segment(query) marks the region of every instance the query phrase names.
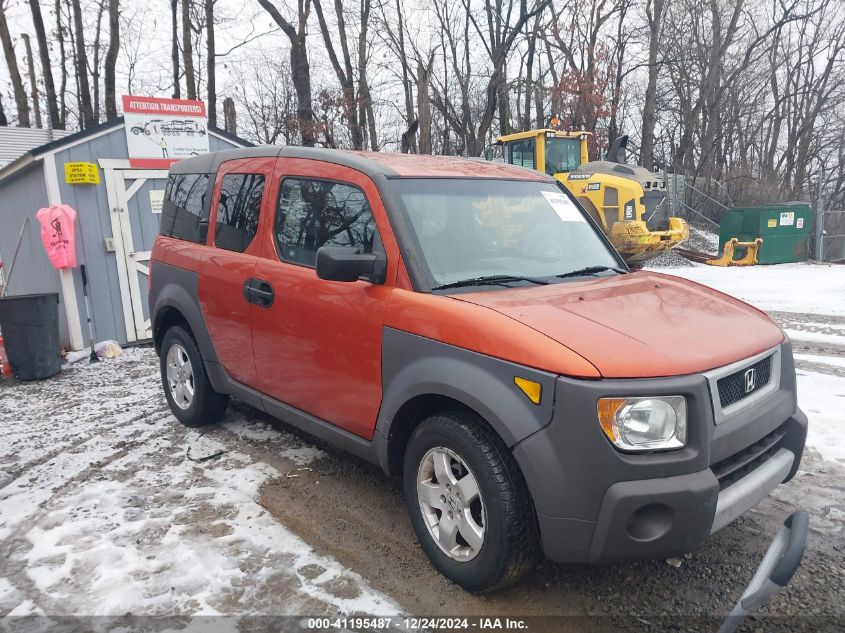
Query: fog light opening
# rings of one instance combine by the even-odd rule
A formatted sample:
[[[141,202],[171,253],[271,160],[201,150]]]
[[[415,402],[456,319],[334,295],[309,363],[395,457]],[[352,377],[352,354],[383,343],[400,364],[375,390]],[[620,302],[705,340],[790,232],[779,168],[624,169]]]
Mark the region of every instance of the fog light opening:
[[[672,510],[669,506],[662,504],[649,504],[638,509],[629,516],[627,523],[626,530],[629,536],[636,541],[647,542],[656,540],[667,534],[672,528],[674,519]]]

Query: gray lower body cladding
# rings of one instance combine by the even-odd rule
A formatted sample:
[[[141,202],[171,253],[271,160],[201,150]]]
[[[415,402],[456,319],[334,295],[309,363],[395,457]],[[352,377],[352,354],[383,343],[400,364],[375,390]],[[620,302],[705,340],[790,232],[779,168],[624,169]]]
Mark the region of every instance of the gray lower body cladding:
[[[695,550],[713,533],[755,505],[775,487],[793,476],[800,462],[806,436],[807,418],[796,406],[794,370],[788,342],[780,347],[779,361],[783,364],[779,388],[763,401],[715,425],[711,391],[705,376],[696,375],[661,379],[581,381],[563,378],[557,380],[555,412],[551,424],[516,445],[513,450],[531,491],[537,513],[544,552],[549,559],[560,562],[611,563],[668,556]],[[684,395],[688,403],[688,442],[685,448],[673,452],[635,455],[620,453],[612,447],[598,424],[596,402],[599,397],[651,396]]]
[[[797,471],[806,438],[807,418],[797,407],[794,369],[789,342],[780,346],[778,388],[749,407],[720,411],[717,425],[711,376],[696,375],[659,379],[623,380],[578,380],[560,377],[389,328],[384,328],[382,352],[383,399],[373,440],[357,437],[233,381],[219,363],[197,299],[197,273],[156,262],[149,300],[155,335],[159,331],[159,316],[171,307],[183,315],[198,342],[214,389],[226,392],[391,471],[389,455],[393,424],[402,406],[418,396],[435,394],[453,398],[482,415],[510,447],[522,470],[536,509],[543,548],[547,558],[557,561],[601,563],[660,557],[689,551],[701,545],[711,533],[737,517]],[[596,420],[596,402],[599,397],[685,395],[689,422],[687,447],[670,453],[627,455],[614,450]],[[513,382],[514,375],[538,381],[544,390],[541,405],[533,405]]]

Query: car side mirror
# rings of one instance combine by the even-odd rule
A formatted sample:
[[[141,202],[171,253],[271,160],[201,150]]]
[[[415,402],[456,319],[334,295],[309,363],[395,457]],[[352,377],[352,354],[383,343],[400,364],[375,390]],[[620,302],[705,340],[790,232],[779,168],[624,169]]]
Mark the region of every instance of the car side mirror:
[[[201,244],[205,244],[207,241],[209,223],[208,219],[200,219],[197,226],[198,230],[198,242]]]
[[[386,277],[387,260],[383,253],[362,253],[360,248],[354,247],[334,247],[324,246],[318,249],[316,256],[316,269],[317,275],[320,279],[345,282],[354,282],[363,276],[373,283],[383,283]]]

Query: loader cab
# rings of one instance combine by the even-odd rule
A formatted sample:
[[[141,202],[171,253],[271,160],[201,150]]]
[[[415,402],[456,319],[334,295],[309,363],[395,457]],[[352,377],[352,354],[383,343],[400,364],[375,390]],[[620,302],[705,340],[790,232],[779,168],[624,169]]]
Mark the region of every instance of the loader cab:
[[[550,129],[541,129],[499,137],[494,145],[488,146],[485,156],[490,161],[507,163],[546,172],[550,176],[573,171],[589,161],[587,140],[589,133],[583,132],[566,132]]]

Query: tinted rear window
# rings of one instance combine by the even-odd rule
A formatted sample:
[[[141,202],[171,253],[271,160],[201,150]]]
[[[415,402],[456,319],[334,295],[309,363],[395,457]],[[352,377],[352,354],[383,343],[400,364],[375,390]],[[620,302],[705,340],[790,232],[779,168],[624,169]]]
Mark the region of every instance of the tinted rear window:
[[[205,198],[208,190],[209,176],[205,174],[175,174],[169,176],[161,217],[160,234],[166,236],[198,243],[204,243],[206,232],[200,230],[200,222],[208,220],[208,210],[205,204]]]
[[[215,244],[219,248],[239,252],[243,252],[248,246],[257,232],[258,222],[264,187],[264,176],[257,174],[227,174],[222,180],[218,205]]]

